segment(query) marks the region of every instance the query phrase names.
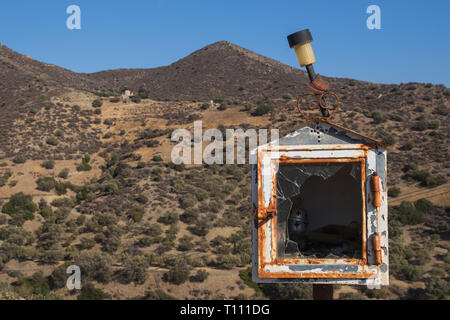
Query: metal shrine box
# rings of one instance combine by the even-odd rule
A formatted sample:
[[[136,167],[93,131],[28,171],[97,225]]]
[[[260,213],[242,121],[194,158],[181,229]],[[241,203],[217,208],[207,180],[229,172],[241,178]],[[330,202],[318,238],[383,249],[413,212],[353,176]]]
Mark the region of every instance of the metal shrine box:
[[[279,138],[250,152],[257,159],[252,166],[252,196],[254,219],[252,236],[253,246],[253,281],[258,282],[281,282],[347,284],[374,286],[388,285],[388,244],[386,166],[386,150],[379,141],[324,120],[314,120]]]

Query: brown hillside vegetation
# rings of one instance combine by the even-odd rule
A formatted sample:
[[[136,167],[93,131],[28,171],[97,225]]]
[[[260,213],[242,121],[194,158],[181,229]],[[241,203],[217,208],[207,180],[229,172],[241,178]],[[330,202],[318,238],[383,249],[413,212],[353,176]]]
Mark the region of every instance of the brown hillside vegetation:
[[[236,298],[311,299],[311,288],[307,286],[278,285],[255,285],[249,278],[251,251],[250,175],[248,165],[178,166],[170,162],[172,130],[179,128],[193,129],[194,120],[202,120],[204,128],[266,128],[293,129],[303,121],[296,111],[295,97],[306,91],[307,78],[305,73],[230,43],[222,41],[203,48],[169,66],[152,69],[122,69],[89,74],[80,74],[42,63],[0,45],[0,297],[19,298],[56,298],[73,299],[83,297],[163,299],[173,297],[180,299],[231,299]],[[412,83],[396,85],[376,84],[349,79],[325,78],[342,99],[343,106],[332,121],[382,140],[389,145],[388,163],[390,192],[391,287],[380,290],[367,290],[355,287],[339,287],[335,298],[410,299],[448,299],[449,241],[450,227],[448,185],[450,173],[448,141],[449,89],[442,85]],[[93,284],[82,292],[73,294],[65,288],[65,267],[76,263],[83,269],[83,284]],[[141,99],[123,102],[119,98],[124,87],[141,94]],[[258,116],[254,113],[259,106],[267,106],[268,113]]]

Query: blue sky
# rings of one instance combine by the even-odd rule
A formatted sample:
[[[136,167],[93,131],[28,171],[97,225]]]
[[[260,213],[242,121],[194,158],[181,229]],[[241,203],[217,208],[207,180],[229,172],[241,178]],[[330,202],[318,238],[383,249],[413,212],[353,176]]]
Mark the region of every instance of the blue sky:
[[[316,71],[324,75],[351,78],[381,83],[420,82],[443,83],[448,87],[450,83],[450,38],[449,34],[450,0],[391,0],[387,1],[375,0],[332,0],[298,1],[284,0],[273,1],[265,0],[136,0],[121,1],[111,0],[47,0],[43,1],[7,0],[0,4],[0,43],[38,60],[54,64],[79,72],[90,72],[119,68],[147,68],[167,65],[210,43],[222,40],[229,41],[292,66],[299,67],[294,51],[288,48],[286,35],[309,27],[315,39],[313,45],[317,58]],[[66,8],[71,4],[79,5],[82,13],[82,30],[68,30],[66,26]],[[381,7],[381,30],[370,30],[366,27],[367,7],[373,4]]]

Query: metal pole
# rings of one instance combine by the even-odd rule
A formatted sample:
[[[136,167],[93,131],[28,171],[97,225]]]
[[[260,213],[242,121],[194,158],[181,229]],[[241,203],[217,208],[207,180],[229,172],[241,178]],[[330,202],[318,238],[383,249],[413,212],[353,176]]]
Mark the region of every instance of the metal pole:
[[[313,284],[313,300],[333,300],[333,297],[334,289],[332,284]]]

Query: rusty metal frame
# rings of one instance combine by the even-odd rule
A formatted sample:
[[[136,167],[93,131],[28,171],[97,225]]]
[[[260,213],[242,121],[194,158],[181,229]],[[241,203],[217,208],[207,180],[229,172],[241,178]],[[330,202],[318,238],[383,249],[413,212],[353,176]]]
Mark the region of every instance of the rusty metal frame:
[[[322,278],[335,279],[364,279],[377,277],[377,270],[368,266],[367,259],[367,238],[366,229],[367,209],[366,205],[367,197],[366,171],[368,146],[360,144],[346,144],[340,145],[300,146],[268,146],[258,150],[257,156],[259,169],[257,173],[258,189],[258,206],[255,218],[260,222],[257,226],[258,230],[258,277],[263,278],[313,278],[318,279]],[[277,223],[276,176],[275,167],[281,163],[325,163],[329,162],[361,162],[362,230],[362,259],[278,259],[276,242],[277,236],[276,221]],[[314,266],[327,265],[358,266],[358,272],[337,272],[333,271],[319,272],[299,272],[281,271],[271,272],[265,270],[273,266],[286,266],[288,265],[310,265],[312,270]],[[270,158],[271,176],[272,184],[271,199],[264,199],[263,187],[262,162],[267,153],[275,152],[275,156]],[[310,153],[310,157],[291,157],[297,151]],[[322,151],[327,151],[328,157],[316,157]],[[271,230],[269,234],[271,239],[266,239],[267,229],[270,225]],[[335,153],[333,157],[329,156],[330,151]],[[269,252],[269,261],[265,258]],[[341,156],[344,154],[353,156]]]

